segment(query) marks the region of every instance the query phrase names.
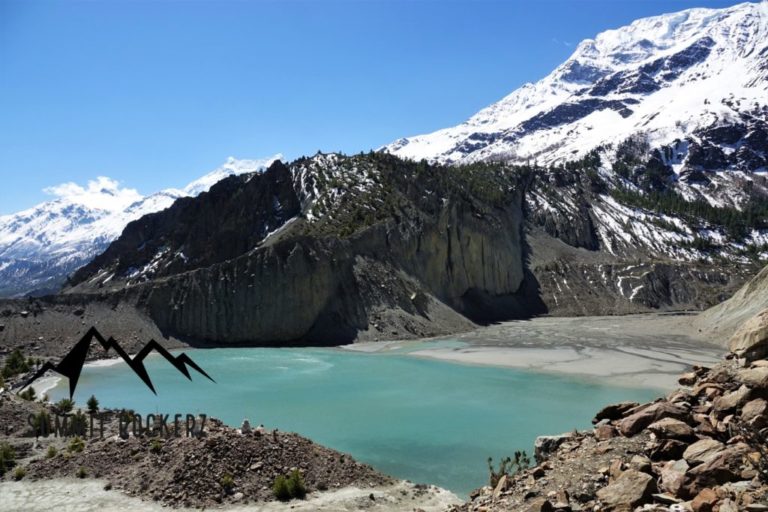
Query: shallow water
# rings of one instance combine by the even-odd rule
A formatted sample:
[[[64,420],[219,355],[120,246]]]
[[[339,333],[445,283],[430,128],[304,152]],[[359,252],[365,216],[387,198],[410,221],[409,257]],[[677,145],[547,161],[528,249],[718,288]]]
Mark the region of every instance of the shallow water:
[[[216,382],[211,382],[191,369],[191,382],[159,356],[146,359],[146,366],[157,391],[156,397],[124,363],[107,366],[85,366],[74,398],[81,406],[93,393],[104,407],[133,409],[140,413],[205,413],[238,427],[245,417],[253,424],[301,433],[319,443],[346,452],[388,474],[413,481],[434,484],[464,495],[487,481],[487,457],[499,458],[521,449],[531,453],[534,437],[588,427],[595,411],[605,404],[623,400],[647,401],[658,395],[659,391],[609,386],[576,378],[511,369],[464,365],[412,357],[402,353],[361,353],[337,349],[301,348],[289,349],[231,348],[186,351]],[[65,379],[48,394],[55,400],[68,395]]]

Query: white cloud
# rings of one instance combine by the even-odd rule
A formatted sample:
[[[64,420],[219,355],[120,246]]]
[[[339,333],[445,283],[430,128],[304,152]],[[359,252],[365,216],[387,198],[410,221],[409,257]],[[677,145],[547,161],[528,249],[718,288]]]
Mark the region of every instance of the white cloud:
[[[100,176],[93,180],[89,180],[85,187],[73,182],[68,182],[45,188],[43,192],[68,202],[111,211],[123,210],[132,203],[142,199],[142,195],[137,190],[130,188],[122,188],[118,181],[105,176]]]

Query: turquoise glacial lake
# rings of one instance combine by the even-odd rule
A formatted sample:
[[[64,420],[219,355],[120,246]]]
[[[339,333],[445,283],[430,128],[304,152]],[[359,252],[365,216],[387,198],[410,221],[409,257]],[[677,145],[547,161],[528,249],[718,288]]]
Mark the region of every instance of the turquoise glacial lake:
[[[659,390],[614,387],[573,377],[494,367],[466,365],[419,358],[402,353],[362,353],[340,349],[304,348],[226,348],[186,351],[216,382],[211,382],[191,369],[191,383],[161,357],[150,357],[145,362],[158,394],[154,395],[124,363],[84,368],[74,399],[82,407],[90,395],[95,395],[103,407],[132,409],[141,414],[205,413],[238,428],[245,417],[255,426],[262,422],[266,427],[297,432],[317,442],[346,453],[390,475],[420,483],[436,484],[463,496],[487,482],[487,457],[501,458],[523,449],[532,455],[534,437],[590,427],[594,412],[606,404],[623,400],[647,401],[659,395]],[[49,394],[54,401],[69,394],[65,378]]]

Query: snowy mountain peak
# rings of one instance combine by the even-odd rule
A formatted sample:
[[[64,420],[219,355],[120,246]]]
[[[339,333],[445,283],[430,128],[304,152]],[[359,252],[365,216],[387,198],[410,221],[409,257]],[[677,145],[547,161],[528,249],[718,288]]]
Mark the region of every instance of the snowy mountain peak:
[[[182,197],[195,196],[206,191],[217,182],[229,176],[262,171],[283,155],[277,155],[269,158],[256,160],[241,160],[230,157],[222,166],[192,182],[182,189],[166,189],[144,197],[136,189],[124,187],[116,180],[101,176],[82,185],[70,182],[46,188],[45,192],[55,198],[29,209],[10,215],[0,216],[0,296],[55,290],[69,273],[80,267],[106,248],[122,231],[128,223],[145,215],[165,209]]]
[[[424,135],[399,139],[383,149],[402,157],[450,163],[492,159],[519,161],[534,160],[544,163],[573,159],[602,144],[619,141],[639,132],[648,133],[651,143],[668,144],[718,120],[730,118],[755,104],[765,105],[768,88],[768,1],[759,3],[744,3],[725,9],[693,9],[638,20],[625,27],[606,31],[581,42],[570,57],[549,75],[534,84],[526,84],[496,103],[482,110],[460,125]]]
[[[271,165],[274,161],[283,159],[283,155],[279,153],[269,158],[252,160],[246,159],[237,159],[230,156],[223,165],[202,177],[188,184],[183,190],[188,195],[194,196],[207,190],[214,184],[229,176],[263,171]]]

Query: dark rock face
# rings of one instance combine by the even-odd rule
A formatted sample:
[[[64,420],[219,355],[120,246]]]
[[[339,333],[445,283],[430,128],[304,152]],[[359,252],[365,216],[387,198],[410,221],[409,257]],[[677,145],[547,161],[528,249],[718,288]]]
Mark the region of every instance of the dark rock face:
[[[131,224],[107,251],[75,276],[72,291],[118,293],[144,308],[163,331],[177,336],[222,343],[270,344],[294,341],[335,344],[357,340],[361,331],[370,330],[377,316],[393,311],[403,324],[397,335],[425,335],[458,330],[472,325],[464,317],[481,320],[526,316],[525,301],[515,299],[524,281],[522,230],[522,184],[500,170],[475,171],[424,167],[384,155],[370,157],[340,158],[328,167],[309,174],[304,169],[318,162],[273,165],[264,175],[228,179],[196,199],[181,201],[169,209]],[[337,181],[358,179],[358,185],[346,183],[345,196],[327,201]],[[376,170],[375,181],[362,178],[364,165]],[[323,204],[328,208],[318,220],[313,217]],[[491,189],[485,180],[502,180]],[[279,235],[264,236],[282,225]],[[372,189],[355,194],[364,185]],[[138,276],[135,269],[148,269]]]

